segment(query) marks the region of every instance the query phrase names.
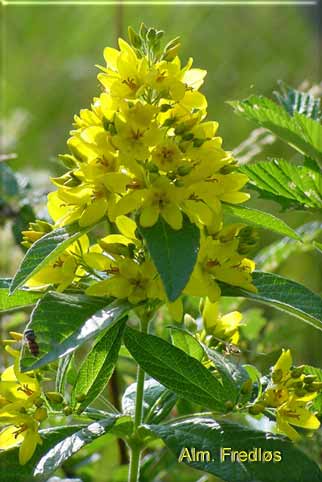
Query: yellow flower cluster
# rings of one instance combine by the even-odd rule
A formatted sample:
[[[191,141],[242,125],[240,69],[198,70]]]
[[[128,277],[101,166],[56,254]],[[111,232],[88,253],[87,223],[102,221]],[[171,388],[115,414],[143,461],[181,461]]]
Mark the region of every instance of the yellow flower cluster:
[[[251,279],[254,263],[245,257],[243,224],[223,228],[222,202],[239,203],[246,201],[249,195],[240,191],[247,181],[247,176],[236,171],[236,164],[230,153],[223,149],[221,138],[216,135],[218,123],[205,120],[207,113],[207,100],[199,91],[207,71],[192,68],[192,58],[183,66],[177,54],[178,40],[171,41],[161,52],[160,43],[161,33],[143,26],[139,35],[130,30],[131,45],[120,38],[119,50],[107,47],[104,51],[105,65],[98,77],[104,91],[94,101],[90,109],[83,109],[75,119],[75,126],[67,143],[71,153],[60,157],[70,170],[61,177],[52,179],[58,189],[48,195],[48,209],[56,228],[78,222],[80,227],[90,226],[102,220],[108,221],[114,233],[102,239],[94,246],[76,243],[53,263],[42,270],[29,282],[29,286],[52,284],[63,290],[72,283],[84,282],[90,295],[126,298],[134,304],[147,299],[167,300],[160,278],[142,240],[137,237],[137,226],[152,227],[160,218],[174,230],[181,230],[185,216],[200,229],[201,239],[198,260],[184,293],[195,296],[207,296],[214,303],[220,295],[219,281],[253,290]],[[24,232],[26,243],[39,238],[39,230],[44,234],[48,228],[34,224],[29,231]],[[175,318],[182,318],[182,303],[178,301],[171,305]],[[89,278],[97,281],[89,284]]]
[[[161,58],[152,62],[147,55],[139,56],[129,44],[120,38],[119,43],[120,50],[106,48],[104,54],[106,66],[98,77],[105,91],[95,99],[91,108],[82,110],[79,116],[75,116],[75,126],[68,144],[72,154],[62,157],[74,166],[68,173],[54,180],[59,189],[49,195],[49,211],[56,224],[62,226],[77,220],[82,227],[92,224],[107,216],[113,223],[117,216],[139,211],[141,225],[146,227],[154,225],[160,216],[174,229],[181,229],[184,212],[198,224],[212,228],[214,224],[218,227],[218,218],[221,213],[221,201],[239,203],[248,199],[249,195],[239,191],[248,180],[244,174],[234,172],[234,162],[231,154],[222,148],[222,139],[216,135],[218,122],[205,121],[207,104],[206,98],[199,91],[207,71],[192,68],[192,58],[183,68],[178,56],[169,61]]]
[[[294,426],[304,429],[311,430],[317,430],[320,426],[320,422],[310,408],[312,402],[322,390],[322,383],[318,382],[314,375],[304,375],[304,367],[296,367],[292,368],[292,357],[289,349],[282,352],[272,371],[271,380],[261,397],[250,409],[250,413],[257,414],[266,410],[270,411],[272,409],[275,411],[277,431],[286,435],[293,440],[299,440],[300,436]]]
[[[21,465],[26,464],[33,455],[38,444],[43,444],[38,432],[40,422],[47,418],[47,412],[40,397],[41,393],[40,386],[34,373],[23,374],[19,370],[19,359],[20,352],[8,345],[5,347],[7,352],[14,357],[14,364],[5,369],[0,378],[0,425],[5,426],[0,433],[0,450],[6,450],[19,445],[19,461]],[[20,340],[23,336],[17,333],[12,333],[14,340]]]

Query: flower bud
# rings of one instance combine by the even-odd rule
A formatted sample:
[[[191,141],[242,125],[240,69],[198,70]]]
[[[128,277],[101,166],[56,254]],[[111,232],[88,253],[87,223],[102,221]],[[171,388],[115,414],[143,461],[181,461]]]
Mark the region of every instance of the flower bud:
[[[238,253],[242,255],[246,255],[247,254],[255,248],[258,243],[259,237],[257,231],[253,228],[249,226],[248,226],[241,229],[238,236],[239,240]]]
[[[176,38],[172,40],[165,46],[163,56],[162,56],[164,60],[169,61],[173,60],[176,56],[177,55],[181,45],[180,41],[180,37],[176,37]]]
[[[34,414],[35,421],[36,420],[38,420],[38,422],[42,422],[44,420],[48,417],[47,409],[44,407],[40,407],[39,409],[38,407]]]
[[[159,171],[159,169],[157,165],[152,162],[149,162],[146,166],[147,170],[150,172],[158,173]]]
[[[274,370],[272,374],[272,380],[274,383],[278,383],[282,380],[283,376],[283,373],[281,369],[276,369],[278,370]]]
[[[128,35],[130,42],[132,46],[139,49],[142,45],[142,40],[140,37],[134,30],[130,25],[128,28]]]
[[[316,389],[314,385],[314,382],[310,382],[312,383],[306,384],[304,385],[304,389],[308,392],[312,393],[316,391]]]
[[[314,381],[316,382],[312,382],[311,387],[314,388],[314,391],[318,391],[322,390],[322,382],[320,382]]]
[[[305,375],[304,377],[304,381],[306,384],[310,384],[315,381],[316,381],[316,375],[308,374],[310,375]]]
[[[265,408],[265,406],[261,403],[260,402],[251,406],[248,410],[251,415],[257,415],[263,412]]]
[[[146,39],[153,42],[156,37],[156,30],[153,28],[149,28],[147,34],[146,38],[148,38]]]
[[[299,388],[295,390],[295,395],[298,397],[302,397],[306,395],[307,391],[304,386],[303,388]]]
[[[185,134],[182,137],[183,140],[187,141],[191,141],[194,137],[193,133],[189,132]]]
[[[291,387],[297,390],[298,390],[302,389],[304,385],[302,381],[297,381],[299,382],[292,382]]]
[[[73,412],[72,408],[71,407],[67,405],[67,407],[66,405],[63,409],[64,414],[67,416],[71,415]]]
[[[106,252],[110,254],[120,255],[127,256],[127,258],[130,254],[129,246],[126,246],[120,243],[107,243],[100,239],[99,244],[103,249]]]
[[[85,400],[86,396],[85,392],[80,394],[76,396],[76,401],[79,403],[83,402]]]
[[[62,394],[58,392],[54,392],[54,391],[52,392],[45,392],[45,395],[48,400],[55,403],[62,403],[64,400],[64,398]]]
[[[303,373],[305,367],[302,365],[303,366],[294,367],[291,371],[291,377],[294,378],[299,378]]]
[[[67,154],[63,154],[65,155],[60,155],[58,156],[59,158],[63,163],[67,169],[72,169],[76,167],[78,165],[74,156]]]
[[[160,112],[166,112],[172,108],[172,105],[168,104],[162,104],[160,108]]]
[[[40,398],[38,398],[34,401],[34,405],[39,408],[43,406],[44,402],[44,400],[39,397]]]
[[[249,378],[242,384],[241,391],[242,394],[247,394],[251,392],[252,388],[252,380]]]
[[[195,138],[193,141],[193,146],[199,148],[197,147],[201,147],[205,141],[206,140],[202,139]]]
[[[234,408],[234,404],[231,400],[227,400],[225,403],[225,406],[228,411],[232,410]]]
[[[139,34],[142,39],[145,39],[147,34],[148,30],[145,24],[142,22],[140,26]]]
[[[48,414],[46,408],[42,407],[39,408],[38,407],[34,414],[34,418],[38,421],[40,422],[44,420],[48,417]]]
[[[184,176],[189,174],[191,172],[192,168],[191,164],[189,163],[185,163],[187,164],[182,164],[182,165],[178,167],[177,171],[180,176]]]

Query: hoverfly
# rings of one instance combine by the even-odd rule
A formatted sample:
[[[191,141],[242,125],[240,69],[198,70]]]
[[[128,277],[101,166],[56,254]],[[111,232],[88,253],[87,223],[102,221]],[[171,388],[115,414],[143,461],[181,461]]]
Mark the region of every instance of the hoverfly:
[[[26,329],[24,333],[25,342],[26,342],[30,351],[33,356],[38,356],[39,354],[39,346],[37,342],[36,341],[36,336],[33,330],[31,329]]]
[[[218,341],[221,346],[223,350],[222,351],[224,355],[229,356],[229,355],[238,357],[245,353],[252,353],[251,351],[246,349],[242,349],[238,346],[235,344],[226,341],[220,338],[213,336],[214,339]],[[257,352],[256,355],[262,356],[266,356],[268,354],[261,352]]]

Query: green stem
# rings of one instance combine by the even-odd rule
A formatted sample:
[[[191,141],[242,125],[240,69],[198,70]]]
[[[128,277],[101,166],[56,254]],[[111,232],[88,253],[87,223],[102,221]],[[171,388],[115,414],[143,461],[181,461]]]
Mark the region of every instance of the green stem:
[[[132,440],[129,444],[130,450],[130,462],[128,478],[128,482],[139,482],[140,468],[140,462],[141,458],[142,446],[135,440],[135,436],[138,429],[142,422],[143,412],[144,384],[145,377],[145,373],[142,367],[138,366],[137,373],[136,401],[135,407],[134,426],[134,436]],[[140,327],[142,332],[147,333],[148,329],[148,321],[144,320],[141,320],[141,325]]]
[[[136,400],[135,410],[134,425],[134,430],[135,432],[140,425],[141,425],[142,419],[143,405],[144,385],[145,373],[141,366],[138,367],[137,375],[137,379]]]
[[[131,446],[130,451],[130,462],[128,478],[128,482],[138,482],[139,480],[140,466],[141,452],[141,448],[139,447]]]

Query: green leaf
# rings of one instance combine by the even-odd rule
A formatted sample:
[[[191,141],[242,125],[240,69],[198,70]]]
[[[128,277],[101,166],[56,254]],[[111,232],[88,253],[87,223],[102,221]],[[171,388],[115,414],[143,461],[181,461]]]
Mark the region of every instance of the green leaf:
[[[74,224],[57,229],[47,234],[38,240],[30,247],[22,261],[15,276],[12,281],[10,289],[12,293],[45,266],[49,263],[57,258],[71,244],[94,227],[95,226],[89,226],[85,228],[80,228],[77,222]]]
[[[322,254],[322,243],[320,242],[314,241],[313,243],[317,250],[321,252]]]
[[[67,383],[68,373],[71,367],[71,364],[74,356],[74,352],[68,354],[62,358],[59,359],[59,361],[56,374],[55,385],[55,390],[60,393],[64,393],[66,384]]]
[[[149,228],[144,228],[140,227],[140,231],[146,243],[151,256],[160,275],[169,300],[173,301],[177,299],[188,282],[196,261],[199,248],[200,236],[199,230],[196,225],[191,223],[185,215],[182,229],[178,230],[172,229],[160,216],[157,223],[153,226]]]
[[[222,381],[224,385],[230,388],[231,393],[234,393],[234,397],[237,397],[244,382],[248,380],[249,377],[247,371],[239,364],[235,363],[215,350],[206,347],[206,352],[208,357],[214,364],[216,368],[220,374]]]
[[[257,253],[255,259],[256,265],[265,271],[273,271],[275,270],[294,253],[310,251],[317,248],[315,240],[317,238],[322,234],[322,223],[316,221],[305,224],[296,229],[296,231],[301,238],[302,242],[291,240],[287,237],[285,237],[265,247]]]
[[[295,112],[293,116],[290,116],[285,109],[269,99],[261,96],[252,96],[247,99],[240,101],[228,102],[234,108],[236,113],[250,120],[254,121],[257,125],[268,129],[299,151],[317,160],[322,160],[322,125],[318,122],[303,115]]]
[[[288,113],[292,116],[296,113],[302,114],[306,116],[315,120],[320,120],[322,114],[320,108],[320,98],[316,98],[311,94],[307,92],[302,92],[291,87],[281,82],[281,92],[274,92],[274,94],[279,103],[283,106]]]
[[[21,370],[26,371],[35,369],[47,364],[72,352],[88,340],[94,337],[106,328],[110,328],[122,318],[130,308],[129,304],[119,301],[108,304],[108,300],[97,298],[91,298],[84,295],[70,295],[53,292],[49,292],[37,304],[32,314],[31,319],[26,328],[34,330],[39,348],[39,355],[37,360],[31,355],[28,349],[24,346],[20,363]]]
[[[37,300],[43,296],[43,293],[39,292],[32,291],[27,289],[23,289],[16,291],[13,295],[9,295],[9,288],[11,283],[11,279],[5,278],[0,280],[0,312],[8,311],[13,310],[18,308],[22,308],[34,305],[37,301]]]
[[[284,235],[297,240],[301,240],[300,236],[282,220],[268,213],[255,209],[243,206],[224,204],[224,211],[237,217],[248,223],[256,226],[262,228]]]
[[[122,340],[125,324],[125,318],[123,321],[116,324],[105,333],[94,346],[83,362],[78,373],[75,385],[73,387],[71,395],[71,405],[73,409],[77,406],[78,412],[82,412],[92,401],[96,399],[103,390],[109,381],[114,370]],[[77,399],[81,396],[83,398],[78,405]]]
[[[122,415],[118,415],[118,417],[115,423],[111,429],[111,433],[117,437],[120,438],[125,438],[133,434],[133,420],[131,417],[124,415],[120,414]]]
[[[111,416],[102,420],[92,423],[86,427],[81,428],[80,430],[65,438],[50,449],[38,462],[33,472],[34,477],[38,480],[44,480],[56,470],[68,459],[82,448],[96,439],[104,435],[110,431],[117,420],[117,416]]]
[[[204,350],[201,345],[190,333],[183,329],[178,327],[171,326],[171,337],[173,345],[180,349],[186,353],[190,356],[197,359],[200,362],[204,356]]]
[[[322,301],[321,297],[314,293],[304,286],[296,282],[275,274],[256,271],[253,274],[253,283],[257,289],[257,293],[250,292],[244,289],[221,284],[221,288],[222,296],[239,296],[270,305],[278,309],[294,316],[322,331]]]
[[[241,166],[240,171],[246,174],[250,180],[250,184],[259,190],[279,198],[291,201],[298,207],[318,208],[322,208],[322,174],[318,170],[305,166],[299,166],[288,162],[284,160],[272,160]]]
[[[226,412],[225,401],[232,395],[229,387],[222,385],[218,379],[197,360],[189,356],[181,350],[173,346],[161,338],[152,335],[148,335],[127,327],[124,337],[125,345],[139,365],[150,375],[170,390],[174,391],[178,396],[214,410]],[[236,400],[232,399],[233,404]]]
[[[72,425],[70,426],[57,427],[43,430],[40,431],[40,435],[43,442],[42,445],[38,445],[34,454],[28,463],[22,466],[20,466],[18,456],[19,448],[13,448],[7,451],[0,451],[0,474],[6,474],[6,478],[5,482],[26,482],[32,480],[48,480],[43,478],[31,479],[31,475],[38,461],[54,446],[67,437],[78,431],[82,428],[82,425]]]
[[[188,420],[164,425],[150,425],[149,429],[162,439],[165,443],[175,454],[178,460],[186,454],[183,449],[188,446],[190,455],[192,447],[199,451],[209,451],[209,458],[205,453],[205,461],[200,456],[199,460],[189,462],[189,458],[185,457],[182,461],[192,467],[214,475],[226,481],[233,482],[287,482],[320,482],[322,475],[318,465],[292,443],[284,438],[276,436],[272,434],[250,429],[227,421],[218,421],[208,418],[192,418]],[[232,462],[226,455],[224,462],[220,460],[221,452],[225,447],[231,450],[252,452],[254,458],[256,450],[258,458],[260,448],[263,456],[264,451],[280,452],[281,462],[243,461]]]
[[[143,420],[150,423],[158,423],[164,419],[168,415],[175,404],[177,399],[176,394],[166,388],[157,381],[151,378],[145,381],[144,386],[143,413]],[[133,382],[126,390],[122,398],[122,411],[134,418],[135,410],[136,392],[137,384]]]

